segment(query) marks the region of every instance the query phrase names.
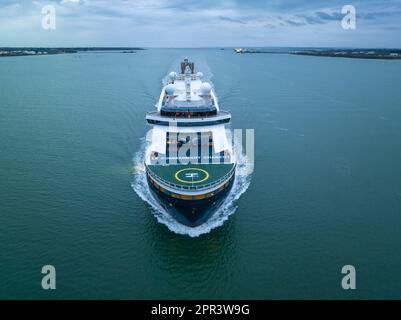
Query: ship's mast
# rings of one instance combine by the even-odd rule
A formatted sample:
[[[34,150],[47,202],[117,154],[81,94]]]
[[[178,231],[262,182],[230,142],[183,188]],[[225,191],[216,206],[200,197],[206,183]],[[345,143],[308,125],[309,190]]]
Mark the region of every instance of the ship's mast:
[[[186,96],[186,100],[189,101],[191,100],[191,70],[189,66],[187,65],[185,69],[185,84]]]

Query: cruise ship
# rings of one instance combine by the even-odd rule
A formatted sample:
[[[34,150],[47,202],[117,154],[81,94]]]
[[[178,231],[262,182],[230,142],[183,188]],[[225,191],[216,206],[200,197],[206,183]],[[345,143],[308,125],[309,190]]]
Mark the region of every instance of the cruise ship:
[[[196,72],[194,63],[185,58],[181,63],[179,72],[171,72],[168,77],[168,82],[164,85],[158,102],[154,111],[147,113],[146,118],[148,124],[152,126],[148,136],[150,142],[145,155],[145,166],[147,180],[151,191],[160,203],[177,222],[190,227],[197,227],[208,221],[223,203],[231,188],[235,179],[236,161],[229,131],[225,128],[230,122],[232,116],[229,112],[220,109],[217,98],[211,84],[205,81],[202,72]]]

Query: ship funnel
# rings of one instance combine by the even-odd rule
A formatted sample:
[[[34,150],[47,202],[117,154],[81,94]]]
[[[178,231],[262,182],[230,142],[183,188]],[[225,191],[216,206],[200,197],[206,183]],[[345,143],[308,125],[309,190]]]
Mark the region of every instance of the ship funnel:
[[[186,57],[182,63],[181,61],[181,74],[185,74],[186,68],[189,67],[190,73],[193,74],[194,74],[195,70],[195,66],[193,62],[189,62],[189,61]]]

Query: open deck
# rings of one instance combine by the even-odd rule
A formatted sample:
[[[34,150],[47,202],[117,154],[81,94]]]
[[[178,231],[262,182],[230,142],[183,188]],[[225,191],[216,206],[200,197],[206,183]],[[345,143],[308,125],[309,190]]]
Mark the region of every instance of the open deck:
[[[230,112],[221,110],[216,115],[210,116],[206,116],[195,118],[178,118],[160,115],[160,113],[156,111],[148,112],[146,116],[146,119],[149,124],[156,125],[161,125],[168,126],[173,124],[179,127],[192,126],[205,126],[210,125],[225,124],[230,122],[231,116]]]
[[[147,165],[148,171],[151,176],[157,180],[167,185],[176,189],[199,190],[212,188],[222,183],[230,177],[235,169],[235,164],[190,164],[188,165]]]

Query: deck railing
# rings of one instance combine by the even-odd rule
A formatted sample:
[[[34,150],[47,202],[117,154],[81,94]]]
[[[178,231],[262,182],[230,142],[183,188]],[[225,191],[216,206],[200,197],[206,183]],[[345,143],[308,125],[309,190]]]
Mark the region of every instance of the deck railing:
[[[147,116],[156,117],[163,119],[172,119],[171,121],[190,119],[192,120],[197,119],[202,119],[200,120],[207,119],[211,119],[216,118],[218,119],[227,117],[231,115],[230,111],[228,110],[220,110],[214,115],[200,115],[196,117],[190,117],[192,118],[184,117],[174,117],[165,115],[161,115],[158,111],[153,111],[147,112]]]
[[[218,185],[229,178],[232,175],[236,168],[236,164],[231,168],[229,172],[219,179],[214,181],[207,184],[203,184],[200,186],[194,186],[196,185],[188,186],[173,183],[164,179],[161,177],[157,175],[145,164],[146,170],[149,174],[152,177],[159,182],[161,182],[167,186],[172,187],[179,190],[193,190],[198,191],[208,189]]]

